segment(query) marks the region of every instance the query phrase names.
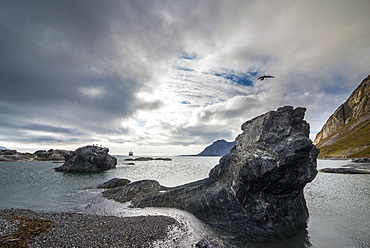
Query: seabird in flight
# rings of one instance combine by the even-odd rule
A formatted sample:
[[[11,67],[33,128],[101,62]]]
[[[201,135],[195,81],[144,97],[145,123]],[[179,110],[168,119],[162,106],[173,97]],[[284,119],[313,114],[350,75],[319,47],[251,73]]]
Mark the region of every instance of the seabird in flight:
[[[274,76],[265,75],[260,77],[256,80],[261,80],[262,81],[266,78],[274,78]]]

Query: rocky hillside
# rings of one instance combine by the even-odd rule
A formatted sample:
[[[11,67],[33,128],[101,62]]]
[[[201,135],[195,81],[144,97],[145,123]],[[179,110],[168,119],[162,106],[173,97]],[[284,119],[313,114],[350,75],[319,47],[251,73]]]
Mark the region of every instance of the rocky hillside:
[[[197,156],[223,156],[229,153],[231,149],[236,145],[235,141],[233,142],[228,142],[222,139],[223,140],[218,140],[204,149],[201,153],[197,154]]]
[[[363,80],[361,84],[357,87],[346,101],[338,107],[336,111],[332,114],[314,140],[314,144],[321,149],[319,157],[334,158],[343,158],[366,157],[370,157],[370,103],[369,99],[370,93],[370,75]]]

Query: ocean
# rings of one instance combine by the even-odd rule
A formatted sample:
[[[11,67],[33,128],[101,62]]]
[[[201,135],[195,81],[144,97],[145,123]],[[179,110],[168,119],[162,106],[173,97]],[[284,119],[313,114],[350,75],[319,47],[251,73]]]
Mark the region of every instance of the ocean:
[[[187,227],[188,233],[180,245],[184,247],[189,247],[203,237],[207,235],[223,235],[219,231],[205,224],[190,214],[180,210],[165,208],[155,208],[133,209],[124,204],[105,199],[101,195],[102,190],[95,187],[115,177],[128,179],[132,181],[147,179],[155,179],[165,186],[172,187],[205,178],[209,172],[218,162],[221,157],[204,157],[178,156],[170,157],[173,161],[163,161],[159,160],[135,162],[135,165],[124,165],[124,160],[128,156],[115,156],[118,160],[117,168],[99,173],[86,173],[78,174],[55,172],[53,168],[62,165],[48,161],[8,162],[0,162],[0,208],[25,208],[37,211],[68,212],[76,212],[92,214],[123,216],[146,215],[168,215],[177,219]],[[310,247],[319,248],[342,247],[370,247],[370,217],[369,213],[370,199],[370,176],[365,174],[338,174],[318,173],[317,177],[305,187],[305,196],[310,215],[306,230],[300,232],[288,239],[273,243],[251,242],[240,246],[242,247],[277,247]],[[339,167],[349,162],[345,160],[318,160],[318,168],[333,167]]]

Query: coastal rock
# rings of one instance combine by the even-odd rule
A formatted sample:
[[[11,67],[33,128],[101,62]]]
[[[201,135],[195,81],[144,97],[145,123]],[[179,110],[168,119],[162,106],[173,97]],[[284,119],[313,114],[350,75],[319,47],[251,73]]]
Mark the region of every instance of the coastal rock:
[[[346,168],[342,167],[340,168],[324,168],[319,170],[319,172],[330,173],[348,174],[370,174],[370,170],[365,170],[353,168]]]
[[[304,119],[305,109],[286,106],[269,112],[244,123],[242,127],[243,133],[236,138],[236,146],[230,153],[221,158],[219,163],[210,172],[208,178],[176,187],[165,189],[152,182],[150,193],[144,194],[142,190],[136,190],[136,186],[146,182],[144,181],[135,182],[125,186],[104,192],[105,197],[122,202],[131,201],[131,207],[172,207],[186,210],[205,222],[213,226],[227,231],[245,239],[254,240],[275,240],[291,235],[294,230],[305,226],[309,214],[306,205],[303,193],[303,189],[306,184],[314,179],[317,173],[316,161],[319,150],[314,146],[309,138],[309,125]],[[124,196],[130,192],[129,198]],[[131,193],[137,191],[137,195]]]
[[[103,196],[104,196],[109,199],[113,199],[120,202],[126,202],[130,201],[134,199],[138,200],[151,195],[160,191],[161,190],[161,186],[158,181],[152,180],[140,180],[142,181],[137,181],[129,184],[125,186],[113,189],[106,191],[103,192]]]
[[[0,151],[0,155],[16,155],[18,153],[17,150],[3,149],[1,150]]]
[[[160,158],[144,157],[139,157],[135,158],[127,158],[123,160],[128,161],[148,161],[157,160],[168,161],[172,161],[172,159],[168,158]]]
[[[124,186],[130,183],[131,181],[127,179],[118,178],[114,178],[96,187],[99,188],[103,188],[107,189],[111,188],[115,188],[119,187]]]
[[[65,158],[65,162],[62,166],[55,168],[56,171],[63,172],[91,172],[102,171],[110,169],[115,168],[117,164],[117,159],[114,157],[108,154],[109,150],[108,148],[96,146],[87,146],[76,149],[74,152],[63,155]]]
[[[123,161],[122,165],[135,165],[135,163],[127,162],[128,163],[124,162]]]
[[[36,160],[43,161],[63,160],[65,160],[65,155],[69,155],[74,151],[54,149],[50,149],[48,150],[40,150],[36,151],[33,155],[34,156]]]
[[[370,163],[370,158],[366,157],[364,158],[360,158],[354,159],[353,158],[351,162],[354,163]]]
[[[0,151],[0,161],[12,162],[23,161],[29,161],[34,160],[34,157],[29,153],[21,153],[16,151],[18,150],[2,149]]]

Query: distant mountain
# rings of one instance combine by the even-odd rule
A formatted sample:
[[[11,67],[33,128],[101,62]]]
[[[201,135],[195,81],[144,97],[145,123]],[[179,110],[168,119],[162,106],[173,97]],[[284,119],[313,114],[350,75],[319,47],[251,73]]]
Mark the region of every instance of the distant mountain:
[[[369,99],[370,95],[370,75],[361,82],[361,83],[353,92],[347,100],[337,108],[337,109],[329,118],[321,130],[317,135],[313,143],[321,150],[319,157],[326,158],[345,158],[368,157],[370,156],[370,103]]]
[[[223,156],[229,153],[231,149],[236,145],[235,141],[231,142],[228,142],[222,139],[223,140],[218,140],[204,149],[201,153],[197,154],[197,156]]]
[[[11,150],[5,147],[1,146],[0,146],[0,150]]]

